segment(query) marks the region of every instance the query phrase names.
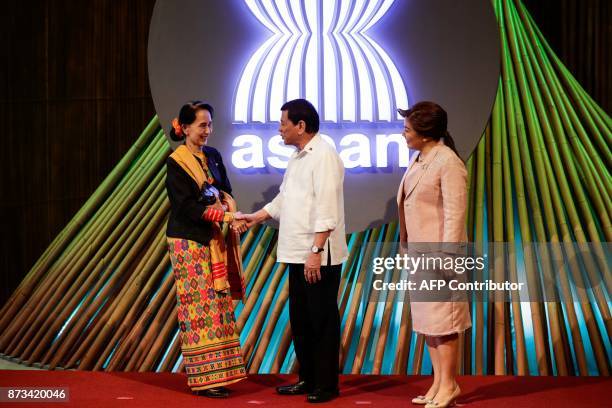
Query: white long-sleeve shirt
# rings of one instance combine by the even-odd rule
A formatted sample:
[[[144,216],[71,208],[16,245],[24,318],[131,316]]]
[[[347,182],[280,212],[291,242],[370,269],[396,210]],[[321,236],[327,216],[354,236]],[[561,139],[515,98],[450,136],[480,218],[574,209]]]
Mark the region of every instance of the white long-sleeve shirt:
[[[337,265],[347,260],[348,254],[345,231],[343,183],[344,177],[344,166],[338,154],[332,146],[317,133],[304,147],[301,151],[294,152],[290,159],[278,194],[272,201],[264,206],[264,210],[273,218],[280,222],[277,252],[277,261],[288,263],[304,263],[311,252],[316,232],[332,231],[321,255],[322,265],[327,265],[328,257],[328,249],[331,249],[331,265]]]

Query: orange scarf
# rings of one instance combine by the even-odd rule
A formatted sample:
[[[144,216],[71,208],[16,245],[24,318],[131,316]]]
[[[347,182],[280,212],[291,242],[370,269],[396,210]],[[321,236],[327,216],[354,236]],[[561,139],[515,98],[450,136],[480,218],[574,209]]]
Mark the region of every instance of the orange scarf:
[[[215,292],[230,293],[233,299],[244,300],[245,293],[240,246],[240,240],[237,232],[230,229],[224,238],[219,222],[213,222],[213,237],[209,244],[211,257],[213,284]],[[201,190],[205,182],[213,184],[214,180],[208,170],[206,156],[202,153],[196,154],[201,160],[201,165],[191,151],[184,145],[180,145],[170,156],[197,184]],[[237,211],[236,204],[233,198],[225,192],[221,192],[223,204],[227,205],[229,211],[224,214],[223,222],[233,221],[233,213]]]

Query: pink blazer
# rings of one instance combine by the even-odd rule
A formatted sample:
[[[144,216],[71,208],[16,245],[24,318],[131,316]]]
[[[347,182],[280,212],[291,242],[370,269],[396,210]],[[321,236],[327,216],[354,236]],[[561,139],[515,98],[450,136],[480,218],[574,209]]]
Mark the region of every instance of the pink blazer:
[[[401,242],[467,242],[466,220],[467,198],[467,171],[463,162],[451,149],[441,143],[433,148],[422,163],[417,163],[413,160],[406,171],[400,184],[397,195]],[[425,168],[415,177],[410,177],[411,181],[407,188],[407,194],[404,193],[404,182],[412,167],[421,165]]]

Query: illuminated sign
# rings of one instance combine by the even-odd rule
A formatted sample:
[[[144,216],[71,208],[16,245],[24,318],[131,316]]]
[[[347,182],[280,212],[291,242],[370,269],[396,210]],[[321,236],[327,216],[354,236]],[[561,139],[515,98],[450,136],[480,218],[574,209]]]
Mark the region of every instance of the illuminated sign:
[[[497,22],[490,2],[379,0],[252,0],[194,1],[156,0],[149,33],[148,62],[151,95],[164,130],[168,130],[181,105],[192,99],[205,100],[215,106],[214,131],[207,142],[221,153],[239,208],[248,212],[258,210],[276,195],[293,148],[284,144],[278,133],[280,108],[286,101],[302,97],[311,101],[320,113],[322,138],[335,146],[346,168],[344,183],[346,224],[348,233],[387,223],[397,217],[395,195],[410,156],[401,133],[403,124],[395,109],[420,100],[432,100],[441,104],[449,114],[449,129],[463,158],[467,159],[482,134],[490,114],[499,78],[499,42]]]
[[[326,123],[388,122],[401,119],[395,107],[408,107],[406,89],[398,70],[389,56],[379,44],[366,33],[389,9],[395,0],[328,0],[298,1],[244,0],[250,11],[272,34],[252,54],[241,75],[234,99],[234,124],[265,124],[279,121],[281,113],[279,109],[285,101],[305,97],[318,109],[323,129]],[[398,156],[397,164],[406,168],[409,158],[409,153],[401,134],[366,134],[350,128],[346,135],[336,135],[337,144],[331,136],[322,133],[323,138],[338,149],[346,168],[388,167],[388,143],[394,143]],[[237,169],[264,168],[269,166],[284,169],[294,149],[285,145],[279,135],[274,135],[267,140],[255,134],[240,134],[233,139],[232,146],[236,148],[232,154],[231,162]]]
[[[234,122],[239,123],[257,122],[263,123],[280,121],[279,107],[286,101],[305,97],[316,107],[323,122],[388,121],[401,118],[396,111],[396,107],[408,107],[408,101],[405,86],[396,67],[384,49],[367,35],[367,31],[388,11],[395,0],[359,0],[355,1],[345,0],[292,1],[244,0],[253,14],[272,34],[250,58],[241,76],[235,97],[234,112]]]

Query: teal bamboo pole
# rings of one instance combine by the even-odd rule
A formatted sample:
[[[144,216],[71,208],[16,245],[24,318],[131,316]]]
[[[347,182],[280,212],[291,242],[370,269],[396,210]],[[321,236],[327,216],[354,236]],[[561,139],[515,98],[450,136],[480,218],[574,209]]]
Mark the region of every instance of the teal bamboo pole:
[[[508,46],[504,46],[503,55],[502,73],[514,85],[511,89],[511,99],[515,106],[515,117],[509,119],[516,120],[516,125],[512,126],[517,130],[517,136],[510,134],[510,151],[515,179],[515,191],[517,202],[520,230],[523,242],[528,243],[524,250],[525,266],[528,282],[530,301],[529,305],[533,324],[534,339],[538,364],[539,374],[548,375],[550,371],[550,364],[546,342],[546,333],[540,305],[535,299],[541,298],[538,282],[535,278],[536,269],[534,256],[531,246],[532,238],[529,213],[525,193],[526,188],[525,181],[532,175],[523,171],[518,139],[524,140],[523,134],[526,128],[520,108],[520,93],[516,86],[522,85],[515,80],[511,52],[516,49],[515,37],[511,31],[513,25],[503,23],[508,32]],[[500,10],[504,15],[499,20],[503,22],[507,21],[510,6],[509,2],[504,2],[504,7]]]
[[[378,307],[379,309],[380,293],[381,292],[368,287],[369,296],[364,317],[362,321],[362,328],[352,368],[352,374],[360,374],[367,354],[367,346],[371,337],[375,331],[373,330],[374,324],[374,320]],[[396,230],[390,227],[390,225],[387,225],[381,229],[381,242],[392,242],[395,235]],[[388,256],[390,249],[389,245],[382,245],[382,248],[374,250],[372,257],[375,255],[384,258]],[[371,263],[365,266],[371,271]]]
[[[107,301],[115,290],[114,285],[120,281],[123,274],[130,265],[131,261],[144,244],[142,237],[150,236],[157,225],[151,219],[164,217],[168,212],[169,206],[166,196],[161,195],[143,215],[137,215],[138,221],[122,238],[129,243],[137,243],[128,247],[122,240],[117,242],[118,247],[106,269],[102,278],[90,295],[90,302],[80,315],[79,320],[70,329],[66,328],[65,333],[67,333],[65,339],[53,358],[50,365],[53,366],[58,363],[75,344],[80,337],[85,337],[79,341],[78,349],[68,360],[66,367],[70,367],[80,359],[82,354],[96,335],[98,325],[87,327],[89,321]]]
[[[501,91],[504,98],[504,111],[506,115],[505,126],[502,127],[502,131],[500,135],[502,151],[503,179],[504,194],[505,196],[504,204],[505,218],[505,240],[507,247],[507,261],[509,276],[511,282],[518,282],[517,265],[514,224],[515,217],[514,213],[513,200],[512,174],[509,150],[508,137],[516,137],[516,125],[514,121],[514,104],[512,103],[510,90],[513,86],[512,82],[502,76],[503,80],[503,88]],[[515,290],[511,294],[511,303],[515,333],[517,375],[527,375],[529,371],[527,358],[523,323],[520,296],[519,292]],[[503,54],[507,56],[507,52]]]
[[[141,134],[137,140],[123,157],[119,163],[105,179],[72,219],[56,238],[30,270],[14,293],[12,301],[8,303],[8,308],[3,307],[0,313],[0,332],[4,332],[7,325],[16,312],[28,299],[33,289],[44,273],[64,249],[67,244],[101,203],[122,177],[133,161],[147,144],[160,124],[155,116]]]
[[[542,187],[548,197],[548,203],[556,208],[549,210],[546,218],[548,230],[550,234],[547,240],[552,243],[551,248],[555,259],[564,259],[560,244],[559,235],[568,239],[567,223],[563,217],[563,209],[560,201],[557,182],[557,178],[552,173],[552,167],[548,157],[545,153],[539,160],[543,161],[542,178],[546,173],[550,185]],[[561,268],[558,272],[558,280],[567,312],[567,317],[571,333],[579,369],[582,375],[587,375],[586,357],[584,353],[582,337],[580,333],[579,326],[569,285],[570,285],[565,269]],[[543,146],[553,144],[549,150],[555,152],[552,137],[553,133],[561,132],[558,116],[553,114],[551,118],[556,129],[552,130],[551,126],[548,122],[550,116],[542,115],[540,120],[543,125],[543,132],[546,142],[540,137],[535,139]],[[537,65],[533,66],[529,62],[525,65],[530,69],[536,68],[535,76],[540,82],[540,86],[549,106],[554,106],[554,98],[548,93]],[[559,217],[559,226],[561,233],[557,232],[557,226],[554,220],[556,213]],[[531,62],[535,59],[528,46],[527,51]],[[557,112],[553,107],[552,112]],[[568,345],[567,341],[562,344]],[[539,106],[539,111],[543,108]],[[569,354],[565,353],[568,358]]]
[[[504,252],[499,248],[498,243],[504,243],[504,217],[502,172],[502,159],[500,137],[505,124],[503,114],[503,95],[498,91],[492,117],[492,152],[491,159],[492,169],[491,173],[493,182],[490,184],[492,189],[491,212],[493,220],[493,280],[497,282],[503,282],[505,275],[504,265],[505,261]],[[494,312],[493,342],[494,358],[494,374],[499,375],[506,374],[505,357],[505,328],[507,324],[505,320],[505,293],[494,295],[492,300]],[[500,83],[497,89],[502,89]]]
[[[536,113],[541,114],[545,111],[535,78],[520,30],[520,26],[514,21],[516,40],[518,47],[515,53],[516,71],[522,78],[521,82],[526,85],[521,94],[525,110],[530,137],[526,140],[525,133],[519,133],[521,140],[520,147],[526,174],[532,174],[536,176],[527,178],[527,188],[529,201],[533,216],[532,221],[537,241],[558,243],[558,237],[548,184],[543,164],[543,157],[546,153],[543,143],[538,143],[542,138],[542,132],[549,132],[549,126],[544,118],[536,116]],[[548,313],[549,327],[557,370],[560,375],[569,375],[568,362],[562,344],[568,341],[562,337],[561,323],[558,318],[559,314],[557,309],[562,307],[557,301],[546,301],[557,297],[554,277],[552,275],[552,263],[547,245],[538,245],[537,255],[542,266],[543,282],[542,289],[543,301]],[[551,236],[547,236],[547,228]],[[536,274],[538,269],[533,269]]]
[[[564,202],[569,213],[576,236],[577,242],[587,242],[581,226],[586,223],[579,219],[573,206],[573,197],[575,192],[568,187],[563,185],[564,178],[558,177],[561,182],[562,191],[564,198]],[[595,246],[596,256],[592,257],[588,256],[584,260],[587,265],[587,271],[592,282],[598,282],[599,278],[596,274],[597,268],[596,264],[599,260],[599,267],[603,272],[608,268],[602,260],[606,257],[600,250],[602,248],[596,244]],[[609,337],[612,333],[612,321],[603,290],[600,286],[594,288],[594,293],[597,303],[606,323],[606,327]],[[557,110],[553,110],[553,120],[555,121],[556,127],[554,134],[563,134],[559,118],[556,114]],[[586,224],[592,227],[595,223],[591,216],[591,212],[584,208],[583,215],[587,217]],[[552,87],[553,91],[552,100],[560,100],[563,93]],[[571,107],[557,106],[558,110],[562,113],[568,112],[572,112]],[[594,235],[595,233],[591,227],[590,232],[591,239],[595,242],[599,242],[599,237]],[[605,230],[606,221],[609,226],[609,218],[601,220]],[[587,205],[586,198],[583,198],[582,204]],[[564,157],[563,160],[571,160],[571,157]],[[545,67],[545,61],[540,61],[542,62]],[[554,161],[559,162],[561,158]],[[603,273],[604,279],[607,277]],[[608,280],[608,288],[610,284]]]
[[[341,355],[342,359],[340,363],[340,367],[344,367],[349,346],[351,342],[354,330],[355,330],[357,313],[359,308],[366,279],[368,268],[372,258],[372,254],[373,250],[372,245],[367,245],[367,242],[364,242],[365,246],[365,251],[363,255],[362,262],[356,282],[353,288],[353,300],[350,305],[345,323],[344,329],[341,335]],[[380,235],[381,227],[375,227],[372,231],[370,236],[376,236]]]
[[[35,322],[46,316],[46,314],[38,313],[31,313],[31,310],[40,309],[39,304],[47,306],[52,296],[57,296],[58,291],[49,289],[54,288],[64,280],[66,275],[69,271],[68,264],[73,257],[69,256],[71,252],[79,254],[80,258],[86,256],[87,251],[80,248],[88,242],[87,235],[93,223],[90,219],[78,233],[74,241],[79,244],[69,243],[67,251],[58,260],[58,265],[49,271],[40,285],[36,287],[29,300],[25,305],[22,310],[21,316],[25,316],[25,324],[21,318],[15,319],[3,334],[2,338],[0,342],[0,347],[6,348],[8,352],[16,354],[20,353],[23,346],[23,342],[19,347],[17,343],[19,339],[28,339],[30,334],[39,328]],[[112,200],[102,205],[102,209],[108,207]],[[7,346],[7,339],[12,339],[11,343]],[[119,184],[123,184],[123,179]],[[71,246],[76,248],[71,250]],[[17,346],[18,350],[14,350]]]
[[[475,182],[474,225],[474,244],[478,253],[483,253],[484,245],[484,203],[485,173],[484,169],[485,155],[485,145],[486,139],[482,138],[476,148],[475,167],[474,171],[476,175]],[[476,375],[483,375],[485,372],[483,352],[484,348],[483,344],[486,339],[484,339],[484,297],[475,304],[475,319],[474,317],[476,336],[475,371]]]
[[[48,350],[47,355],[53,352],[56,343],[50,346],[51,337],[56,335],[61,327],[67,319],[71,310],[74,310],[87,291],[91,286],[97,274],[89,274],[101,260],[106,253],[105,248],[110,247],[110,243],[115,242],[116,236],[124,229],[126,224],[133,218],[138,209],[145,205],[151,194],[154,197],[160,194],[163,188],[162,174],[160,171],[154,180],[119,224],[104,241],[96,239],[91,247],[100,249],[95,253],[88,257],[87,263],[78,264],[78,268],[73,268],[78,275],[71,285],[69,289],[60,286],[58,291],[65,294],[55,308],[53,314],[59,314],[60,318],[47,323],[42,330],[39,331],[40,334],[46,333],[46,336],[40,338],[36,337],[32,344],[39,344],[29,357],[30,361],[38,359],[44,350]],[[28,355],[28,349],[23,354]],[[46,362],[45,358],[42,362]]]

